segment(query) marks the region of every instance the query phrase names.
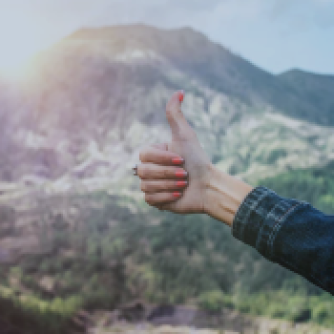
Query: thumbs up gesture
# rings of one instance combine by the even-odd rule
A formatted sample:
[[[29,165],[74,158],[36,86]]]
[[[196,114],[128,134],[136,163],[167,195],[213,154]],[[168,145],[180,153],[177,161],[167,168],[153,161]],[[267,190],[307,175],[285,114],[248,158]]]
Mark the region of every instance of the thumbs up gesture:
[[[141,188],[145,195],[145,199],[148,204],[163,210],[168,210],[177,213],[206,213],[207,201],[207,194],[213,168],[210,160],[201,146],[194,131],[185,118],[182,112],[181,107],[184,97],[184,92],[175,92],[167,104],[166,115],[171,129],[172,137],[172,141],[168,143],[151,146],[141,151],[140,156],[141,163],[137,168],[137,173],[141,180]]]

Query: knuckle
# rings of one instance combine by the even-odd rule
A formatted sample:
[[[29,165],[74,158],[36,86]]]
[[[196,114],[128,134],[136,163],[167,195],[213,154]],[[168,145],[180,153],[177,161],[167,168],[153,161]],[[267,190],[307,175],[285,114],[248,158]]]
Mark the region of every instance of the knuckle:
[[[142,166],[140,169],[140,175],[142,179],[144,179],[148,178],[149,174],[149,172],[147,168],[147,167]]]
[[[168,178],[170,175],[171,174],[169,169],[166,168],[164,169],[162,175],[163,173],[163,177]]]
[[[173,117],[173,111],[171,107],[169,106],[167,106],[166,111],[166,116],[169,120],[170,119]]]
[[[146,192],[147,190],[147,184],[146,183],[142,181],[141,184],[141,190],[142,192]]]
[[[160,211],[164,211],[165,209],[165,205],[160,205],[155,207],[157,207],[157,209],[159,209]]]
[[[145,160],[145,156],[146,154],[144,150],[139,153],[139,158],[141,162],[144,162]]]
[[[147,204],[152,206],[153,204],[152,196],[148,195],[147,193],[145,196],[145,200]]]
[[[140,164],[137,168],[137,173],[140,178],[142,178],[143,174],[143,169],[141,165]]]
[[[164,188],[164,189],[168,190],[172,189],[174,184],[173,183],[169,181],[165,181],[163,186]]]

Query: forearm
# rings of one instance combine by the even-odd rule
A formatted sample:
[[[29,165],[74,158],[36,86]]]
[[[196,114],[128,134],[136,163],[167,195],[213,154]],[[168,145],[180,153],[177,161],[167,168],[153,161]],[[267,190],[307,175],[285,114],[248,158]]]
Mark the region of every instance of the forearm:
[[[252,187],[244,182],[236,178],[221,171],[212,165],[210,167],[210,176],[206,188],[206,195],[205,212],[212,217],[223,222],[231,227],[237,211],[240,206],[248,194],[252,191]]]
[[[264,187],[252,188],[243,182],[218,171],[214,171],[213,176],[208,188],[208,214],[232,226],[232,233],[235,238],[257,249],[257,251],[269,260],[277,263],[303,276],[315,284],[334,295],[334,216],[326,215],[313,207],[307,202],[281,197],[271,190]]]

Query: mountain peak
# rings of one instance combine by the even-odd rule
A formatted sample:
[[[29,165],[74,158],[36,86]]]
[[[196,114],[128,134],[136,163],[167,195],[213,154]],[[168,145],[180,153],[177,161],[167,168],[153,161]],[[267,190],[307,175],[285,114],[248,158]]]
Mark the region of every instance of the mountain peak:
[[[328,91],[334,81],[322,78],[314,78],[297,70],[289,73],[300,73],[307,76],[306,80],[300,80],[300,75],[287,75],[275,76],[255,66],[246,60],[234,54],[220,45],[211,41],[203,34],[189,27],[183,27],[175,29],[163,29],[141,24],[93,28],[84,28],[71,35],[57,45],[50,51],[50,57],[46,57],[46,65],[50,63],[51,58],[55,59],[53,67],[63,67],[64,62],[67,62],[67,67],[73,70],[78,68],[80,64],[84,64],[85,72],[89,67],[93,72],[102,67],[106,71],[112,68],[118,73],[126,70],[133,80],[135,72],[138,82],[143,82],[144,78],[151,82],[175,80],[171,73],[180,73],[185,78],[181,88],[185,88],[185,82],[193,81],[206,86],[212,90],[227,95],[256,108],[262,109],[268,106],[294,117],[311,120],[321,124],[325,124],[334,122],[332,109],[334,104],[332,94]],[[118,63],[132,65],[126,69]],[[319,104],[322,108],[323,114],[319,117]],[[321,95],[314,96],[314,91],[321,92]],[[175,82],[171,86],[178,86]]]
[[[226,49],[212,42],[203,34],[189,27],[185,27],[174,29],[163,29],[141,24],[123,25],[109,27],[93,28],[84,28],[67,37],[64,41],[66,43],[71,43],[75,41],[82,43],[87,43],[91,49],[92,43],[98,45],[98,49],[107,48],[110,54],[121,54],[130,52],[136,50],[149,51],[171,61],[176,61],[192,63],[197,62],[205,62],[212,56],[224,53],[229,53]]]
[[[294,78],[298,77],[303,78],[307,77],[308,78],[318,78],[322,79],[326,78],[334,80],[334,75],[332,74],[322,74],[304,70],[297,68],[293,68],[289,70],[282,73],[278,75],[278,77],[285,78]]]
[[[192,28],[187,26],[178,28],[168,29],[164,29],[140,23],[136,24],[126,25],[107,26],[98,28],[92,28],[88,27],[82,28],[67,37],[66,40],[76,40],[80,39],[87,40],[102,40],[107,38],[124,37],[128,37],[132,36],[134,37],[145,36],[158,37],[156,36],[165,37],[168,35],[178,39],[182,36],[185,36],[191,38],[200,38],[208,41],[208,38],[202,33]]]

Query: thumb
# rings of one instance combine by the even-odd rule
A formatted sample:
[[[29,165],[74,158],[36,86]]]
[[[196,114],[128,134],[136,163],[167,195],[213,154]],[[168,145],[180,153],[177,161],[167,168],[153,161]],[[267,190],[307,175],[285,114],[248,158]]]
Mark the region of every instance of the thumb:
[[[153,144],[152,147],[165,151],[168,151],[168,144],[166,143],[162,143],[160,144]]]
[[[191,139],[195,134],[194,130],[191,127],[185,118],[182,112],[181,107],[184,97],[184,91],[180,91],[173,94],[167,105],[166,112],[167,119],[169,123],[172,132],[172,136],[173,140],[184,140]]]

